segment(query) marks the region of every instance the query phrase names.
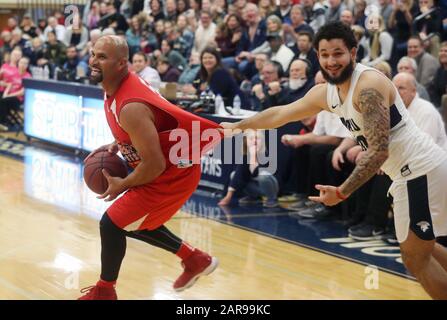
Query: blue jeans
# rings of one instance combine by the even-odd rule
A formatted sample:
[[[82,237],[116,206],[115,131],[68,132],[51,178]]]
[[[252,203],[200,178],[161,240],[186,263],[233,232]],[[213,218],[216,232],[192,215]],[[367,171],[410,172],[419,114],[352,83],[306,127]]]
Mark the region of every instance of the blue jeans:
[[[275,176],[269,173],[264,173],[250,180],[244,189],[244,193],[251,197],[260,197],[264,196],[267,197],[267,201],[276,201],[279,190],[279,185],[277,180]],[[234,171],[231,175],[231,179],[234,175]]]

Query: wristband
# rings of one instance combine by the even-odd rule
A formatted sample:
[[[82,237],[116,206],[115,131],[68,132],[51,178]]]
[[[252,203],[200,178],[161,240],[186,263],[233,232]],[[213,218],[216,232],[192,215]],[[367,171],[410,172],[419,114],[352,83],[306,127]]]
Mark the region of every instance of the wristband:
[[[349,196],[346,196],[342,194],[338,186],[336,189],[336,194],[338,198],[342,200],[346,200]]]

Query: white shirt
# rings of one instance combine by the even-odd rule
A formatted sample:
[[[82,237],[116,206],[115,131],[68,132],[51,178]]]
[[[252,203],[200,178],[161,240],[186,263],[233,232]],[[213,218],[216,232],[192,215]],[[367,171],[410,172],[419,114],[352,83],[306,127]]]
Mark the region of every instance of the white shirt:
[[[200,54],[210,43],[214,42],[215,37],[216,25],[215,23],[211,23],[208,28],[205,29],[201,24],[200,24],[195,33],[194,42],[193,52],[196,52]]]
[[[426,174],[447,159],[447,153],[433,141],[431,137],[416,126],[401,98],[396,87],[390,82],[395,91],[395,99],[390,107],[390,130],[388,150],[389,154],[388,158],[384,163],[381,168],[394,182],[399,181],[407,181]],[[349,91],[343,103],[338,94],[338,90],[335,85],[327,84],[327,104],[331,112],[338,114],[344,124],[365,151],[368,147],[368,142],[365,136],[363,118],[362,114],[356,110],[353,104],[353,95],[358,81],[362,73],[366,71],[380,73],[380,71],[370,67],[357,63],[355,68],[352,74]]]
[[[420,98],[417,93],[416,96],[410,104],[407,109],[410,115],[418,127],[423,131],[429,134],[433,139],[435,143],[447,151],[447,136],[445,131],[445,127],[441,116],[437,109],[430,102]]]
[[[271,60],[280,63],[285,73],[288,70],[289,66],[295,55],[293,51],[285,45],[283,44],[276,53],[272,53]]]
[[[335,114],[327,111],[322,111],[318,113],[315,126],[313,130],[313,134],[320,136],[333,136],[343,138],[349,137],[351,136],[350,132],[345,128],[341,122],[339,117]]]
[[[161,79],[158,72],[153,68],[147,66],[137,74],[144,80],[154,89],[157,91],[159,90],[161,83]]]
[[[56,37],[58,41],[64,42],[65,38],[65,27],[62,25],[58,24],[55,28]],[[48,41],[48,32],[52,31],[54,29],[50,26],[48,26],[44,29],[43,36],[43,41]]]

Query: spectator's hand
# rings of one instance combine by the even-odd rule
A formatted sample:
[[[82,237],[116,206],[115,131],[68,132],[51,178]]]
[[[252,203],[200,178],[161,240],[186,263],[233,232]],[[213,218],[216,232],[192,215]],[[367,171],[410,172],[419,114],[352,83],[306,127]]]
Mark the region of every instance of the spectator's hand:
[[[162,54],[160,50],[158,49],[154,51],[153,54],[154,58],[156,58],[156,59],[160,57]]]
[[[117,21],[112,22],[109,26],[111,28],[115,28],[113,29],[117,28],[118,24]]]
[[[140,44],[140,48],[143,50],[149,43],[147,40],[143,40],[145,41],[141,41]]]
[[[44,65],[48,63],[48,60],[44,58],[40,58],[39,60],[38,58],[37,65],[40,66]]]
[[[285,23],[282,24],[282,29],[284,33],[290,33],[294,32],[294,31],[293,27],[289,24]]]
[[[247,59],[249,62],[253,62],[255,58],[255,55],[250,53],[248,53],[247,58]]]
[[[337,148],[336,148],[333,153],[332,158],[332,165],[335,170],[340,171],[341,171],[341,166],[339,165],[344,163],[344,157],[341,151]]]
[[[262,84],[258,84],[256,85],[252,88],[252,92],[256,95],[257,98],[261,100],[264,99],[265,95],[264,96],[263,88]]]
[[[280,92],[281,92],[282,89],[280,83],[277,81],[275,81],[268,84],[269,89],[268,92],[270,95],[274,95]]]
[[[352,163],[356,163],[356,159],[359,153],[362,152],[361,146],[358,146],[358,145],[349,149],[346,154],[347,159]]]
[[[320,195],[318,196],[308,196],[309,200],[322,203],[327,206],[332,206],[336,205],[342,201],[337,195],[337,187],[333,186],[321,185],[316,185],[315,188],[320,191]]]

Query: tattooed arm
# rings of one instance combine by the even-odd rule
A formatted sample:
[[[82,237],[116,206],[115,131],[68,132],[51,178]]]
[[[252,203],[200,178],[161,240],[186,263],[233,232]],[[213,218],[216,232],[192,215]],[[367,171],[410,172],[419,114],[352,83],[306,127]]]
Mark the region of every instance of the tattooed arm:
[[[354,170],[344,183],[340,187],[341,194],[349,195],[374,176],[388,157],[388,152],[390,125],[389,107],[394,95],[391,90],[392,88],[388,82],[375,75],[365,73],[359,81],[356,90],[358,94],[356,103],[358,110],[362,113],[364,125],[364,133],[368,143],[368,149],[364,156],[356,166]]]

